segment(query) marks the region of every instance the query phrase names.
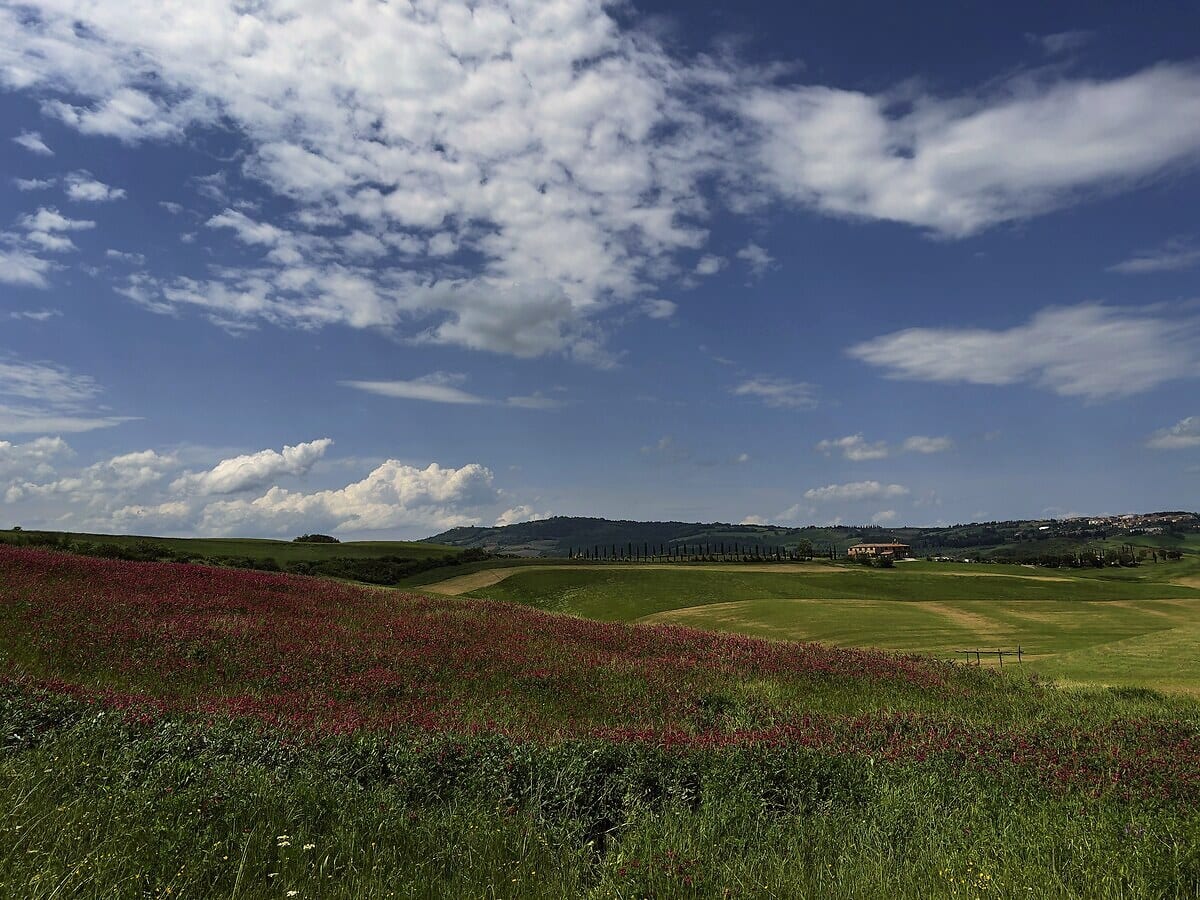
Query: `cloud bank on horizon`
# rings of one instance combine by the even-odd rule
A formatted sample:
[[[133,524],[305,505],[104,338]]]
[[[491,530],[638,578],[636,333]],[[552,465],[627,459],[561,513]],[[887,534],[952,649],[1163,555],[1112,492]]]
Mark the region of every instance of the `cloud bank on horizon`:
[[[350,403],[423,403],[433,415],[546,415],[532,430],[561,429],[613,380],[652,355],[630,335],[652,334],[678,358],[677,333],[728,305],[731,292],[764,298],[744,330],[722,326],[733,359],[705,352],[728,370],[707,394],[768,429],[787,416],[788,439],[807,447],[816,469],[790,486],[793,517],[837,502],[862,521],[888,522],[918,512],[869,506],[924,497],[936,458],[955,458],[991,429],[927,411],[910,424],[861,408],[867,383],[1017,389],[1099,405],[1173,389],[1200,376],[1200,314],[1185,287],[1140,298],[1062,292],[981,317],[969,299],[893,302],[885,278],[856,300],[870,333],[822,325],[814,313],[841,303],[832,274],[792,297],[827,260],[809,258],[804,241],[771,244],[762,223],[810,222],[843,242],[827,259],[856,256],[856,241],[918,241],[918,252],[983,256],[1040,220],[1194,183],[1200,152],[1200,66],[1195,59],[1129,59],[1090,73],[1077,63],[1101,38],[1089,27],[1056,31],[1024,44],[1055,61],[1007,67],[978,82],[933,83],[886,71],[845,84],[825,83],[792,60],[758,63],[709,34],[713,50],[697,51],[628,9],[586,0],[333,4],[42,0],[0,8],[0,87],[24,106],[4,151],[27,167],[11,177],[11,207],[0,229],[0,274],[11,324],[66,327],[81,275],[95,280],[152,334],[184,326],[233,345],[261,329],[321,337],[338,348],[330,379]],[[523,484],[520,497],[494,486],[486,442],[455,467],[432,461],[450,449],[430,441],[414,454],[371,444],[365,430],[267,449],[248,433],[234,439],[240,452],[181,464],[171,435],[152,431],[161,411],[131,403],[86,374],[88,359],[29,352],[19,337],[0,349],[0,436],[8,453],[10,503],[28,503],[31,517],[94,527],[281,534],[303,527],[372,532],[513,519],[545,504],[579,506],[566,481]],[[1148,241],[1140,230],[1087,276],[1135,283],[1200,269],[1194,238],[1177,232]],[[111,454],[60,473],[65,452],[37,443],[71,433],[99,443],[110,430],[142,420],[156,449]],[[812,324],[826,371],[754,349],[765,323],[798,316]],[[1189,410],[1165,407],[1126,444],[1148,448],[1191,448]],[[187,158],[187,173],[150,191],[130,176],[129,160]],[[375,460],[361,481],[333,484],[333,440]],[[378,339],[421,363],[365,367],[361,348]],[[853,481],[842,465],[897,467],[913,488],[879,477]],[[630,458],[661,428],[626,414]],[[171,252],[148,253],[146,235],[167,223],[176,240]],[[770,461],[744,441],[704,457]],[[531,372],[528,385],[492,384],[504,369]]]

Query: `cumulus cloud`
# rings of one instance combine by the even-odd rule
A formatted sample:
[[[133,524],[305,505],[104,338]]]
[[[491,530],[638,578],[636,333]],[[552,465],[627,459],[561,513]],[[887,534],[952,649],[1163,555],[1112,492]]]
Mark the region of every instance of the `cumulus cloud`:
[[[1176,237],[1167,241],[1160,247],[1138,252],[1128,259],[1109,267],[1110,271],[1126,274],[1145,274],[1185,270],[1200,265],[1200,245],[1188,238]]]
[[[239,127],[249,146],[244,171],[300,205],[300,221],[342,224],[344,235],[294,242],[310,271],[300,285],[277,253],[253,294],[258,301],[225,309],[226,315],[274,317],[275,321],[391,327],[413,310],[441,320],[424,330],[428,340],[521,355],[571,351],[581,341],[597,339],[578,324],[608,305],[640,299],[675,253],[700,246],[706,208],[695,187],[718,167],[722,151],[696,107],[701,81],[646,34],[625,31],[602,5],[576,0],[555,5],[493,2],[405,6],[371,4],[310,6],[302,13],[274,1],[243,9],[212,0],[191,5],[187,23],[150,0],[129,3],[43,4],[25,14],[5,11],[0,26],[13,37],[0,52],[0,75],[9,87],[47,94],[43,111],[83,133],[109,135],[128,142],[177,138],[190,127],[224,121]],[[242,274],[225,273],[215,285],[154,284],[162,304],[219,301],[249,292]],[[360,270],[359,261],[383,257],[382,247],[421,248],[421,264]],[[339,276],[368,281],[374,309],[362,315],[362,284],[348,300],[335,284]],[[208,223],[251,238],[248,223],[226,212]],[[465,251],[480,262],[466,278],[450,267]],[[284,236],[260,233],[255,243],[274,253]],[[237,187],[227,178],[219,196],[230,196]]]
[[[436,4],[243,4],[196,0],[185,18],[154,0],[45,0],[0,10],[0,85],[39,97],[45,114],[84,134],[106,135],[128,143],[180,139],[192,129],[216,125],[235,129],[244,143],[236,165],[192,185],[222,210],[206,219],[214,242],[222,231],[262,256],[248,267],[215,269],[202,278],[156,278],[144,273],[125,292],[153,311],[192,310],[226,327],[261,320],[286,326],[383,328],[430,342],[527,357],[556,353],[606,366],[600,317],[618,303],[642,307],[699,256],[701,274],[720,267],[719,257],[704,252],[709,218],[720,201],[739,212],[782,197],[832,215],[904,222],[952,238],[1047,211],[1195,162],[1200,147],[1200,72],[1188,64],[1165,64],[1107,79],[1068,78],[1059,71],[1002,80],[968,96],[940,97],[899,89],[874,95],[813,84],[779,84],[769,70],[714,55],[686,58],[593,0],[445,2]],[[237,204],[249,178],[277,193],[294,212],[257,222]],[[735,254],[759,275],[771,265],[770,254],[752,243]],[[43,232],[46,249],[69,249],[65,235]],[[39,153],[40,137],[27,133],[16,140]]]
[[[944,97],[874,95],[820,86],[755,89],[741,108],[759,129],[758,160],[769,185],[782,195],[836,216],[903,222],[949,237],[964,237],[1000,223],[1022,219],[1071,204],[1096,191],[1127,186],[1140,179],[1194,163],[1200,153],[1200,69],[1190,64],[1162,64],[1111,80],[1081,79],[1031,80],[1028,76],[1004,82],[985,96]]]
[[[898,515],[896,511],[891,509],[878,511],[871,516],[871,523],[878,525],[886,525],[892,523],[897,519]]]
[[[702,276],[710,276],[715,274],[722,270],[726,264],[726,260],[713,254],[705,254],[698,261],[694,269],[694,274]]]
[[[490,470],[474,462],[455,469],[432,464],[422,469],[388,459],[362,480],[338,489],[306,493],[273,487],[257,498],[212,502],[202,510],[199,528],[204,533],[254,533],[285,534],[303,530],[329,530],[341,532],[375,531],[419,527],[433,529],[480,523],[480,517],[472,511],[495,502],[499,498]]]
[[[1163,450],[1188,449],[1200,446],[1200,416],[1190,416],[1180,420],[1171,426],[1158,430],[1147,439],[1146,446],[1150,448]]]
[[[162,479],[168,471],[179,463],[174,454],[161,454],[152,449],[121,454],[91,465],[74,474],[46,482],[25,481],[11,484],[6,493],[7,502],[14,503],[33,498],[44,498],[60,495],[76,502],[86,509],[94,509],[113,499],[144,488]]]
[[[87,171],[78,171],[70,174],[64,179],[64,189],[69,199],[79,202],[104,202],[120,199],[126,197],[126,191],[121,188],[114,188],[95,179]]]
[[[826,439],[817,443],[816,449],[828,456],[835,452],[840,452],[844,458],[853,461],[862,461],[886,458],[889,454],[887,443],[882,441],[873,443],[867,442],[862,432],[836,439]]]
[[[18,224],[25,232],[25,240],[35,244],[43,250],[54,252],[62,252],[76,249],[75,244],[64,232],[87,230],[95,227],[95,221],[72,219],[61,214],[56,209],[43,207],[35,213],[21,217]]]
[[[816,394],[816,386],[805,382],[797,382],[781,378],[760,377],[745,380],[734,387],[731,392],[736,396],[755,399],[767,406],[776,408],[813,409],[818,405]]]
[[[838,484],[833,484],[807,490],[804,494],[805,499],[815,502],[846,501],[857,501],[873,499],[885,499],[901,497],[909,494],[909,489],[899,484],[884,484],[878,481],[871,480]]]
[[[54,461],[72,455],[72,451],[68,444],[60,437],[41,437],[19,445],[8,441],[0,441],[0,477],[41,478],[54,474]]]
[[[293,446],[285,445],[282,451],[267,449],[254,453],[224,459],[211,469],[200,472],[187,472],[171,483],[172,491],[203,496],[230,494],[262,487],[284,474],[298,476],[307,473],[333,443],[332,439],[323,438]]]
[[[18,189],[22,192],[47,189],[54,186],[55,182],[51,179],[28,179],[18,178],[13,180]]]
[[[14,143],[35,154],[46,156],[54,156],[53,152],[44,142],[38,132],[24,132],[12,139]]]
[[[338,382],[342,385],[366,392],[390,398],[407,399],[449,404],[482,404],[487,402],[484,398],[470,393],[457,386],[466,382],[466,375],[459,373],[436,372],[411,380],[373,381],[349,380]]]
[[[520,523],[544,520],[551,517],[553,513],[536,511],[529,505],[520,505],[506,510],[497,517],[494,524],[499,527]]]
[[[1133,395],[1174,379],[1200,376],[1200,321],[1193,316],[1083,303],[1072,307],[1053,307],[1038,312],[1028,323],[1001,330],[974,328],[911,328],[859,343],[848,350],[849,356],[882,368],[890,378],[936,382],[993,385],[1032,384],[1064,396],[1095,400]]]

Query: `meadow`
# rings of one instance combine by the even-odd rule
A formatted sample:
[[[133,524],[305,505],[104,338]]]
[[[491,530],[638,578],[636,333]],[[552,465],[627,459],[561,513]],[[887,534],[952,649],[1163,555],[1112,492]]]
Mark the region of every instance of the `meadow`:
[[[1200,703],[1146,689],[1074,689],[924,657],[566,616],[514,603],[373,589],[311,578],[192,565],[127,562],[0,546],[0,894],[24,897],[987,897],[1196,897],[1200,887]]]
[[[488,597],[606,621],[668,623],[783,640],[809,640],[854,647],[873,647],[962,659],[962,648],[1023,648],[1023,668],[1069,682],[1141,686],[1200,693],[1200,587],[1193,558],[1128,569],[1035,569],[1017,566],[912,562],[888,570],[814,563],[774,567],[724,566],[659,568],[626,566],[493,570],[492,583],[469,589],[467,596]],[[454,587],[462,578],[441,583]]]
[[[386,556],[397,556],[415,559],[438,557],[458,552],[459,548],[427,542],[387,541],[351,541],[336,543],[313,543],[251,538],[179,538],[61,532],[0,530],[0,544],[18,545],[32,540],[51,539],[90,543],[96,545],[108,544],[130,548],[152,545],[171,551],[218,561],[229,558],[271,560],[283,567],[288,563],[324,560],[341,557],[362,559]]]

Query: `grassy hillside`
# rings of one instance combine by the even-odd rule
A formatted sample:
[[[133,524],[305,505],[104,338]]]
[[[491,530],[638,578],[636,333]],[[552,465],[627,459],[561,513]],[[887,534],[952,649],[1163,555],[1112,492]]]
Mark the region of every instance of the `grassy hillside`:
[[[1200,580],[1190,586],[1172,581],[1192,582],[1195,562],[1187,561],[1128,569],[1085,570],[1081,573],[1010,566],[960,566],[915,562],[889,569],[797,565],[792,573],[756,571],[750,567],[654,569],[618,566],[520,570],[497,583],[469,593],[602,620],[662,622],[784,640],[815,640],[843,646],[875,647],[948,657],[965,648],[1024,648],[1026,669],[1077,682],[1138,685],[1200,693],[1200,669],[1194,663],[1194,647],[1200,646]]]
[[[686,547],[696,555],[735,554],[735,548],[745,552],[770,552],[810,547],[815,556],[842,555],[854,543],[895,541],[910,544],[917,556],[946,555],[958,557],[1006,559],[1027,562],[1046,555],[1118,550],[1123,545],[1200,550],[1200,514],[1178,512],[1149,514],[1133,522],[1113,517],[1093,525],[1089,520],[1021,520],[964,524],[942,527],[912,527],[886,528],[878,526],[798,527],[720,523],[646,522],[582,517],[560,517],[499,527],[468,527],[452,529],[430,539],[442,543],[531,556],[565,556],[571,553],[611,556],[670,553]]]
[[[710,634],[682,628],[604,623],[487,601],[414,596],[297,577],[199,566],[114,561],[0,546],[0,895],[48,899],[66,896],[313,897],[1071,897],[1194,896],[1200,889],[1200,704],[1144,691],[1063,691],[1026,679],[920,658]]]
[[[219,559],[237,557],[256,559],[272,559],[282,566],[289,562],[321,560],[343,557],[356,558],[371,558],[383,556],[399,556],[414,559],[436,557],[455,552],[461,548],[427,542],[377,541],[349,541],[338,543],[309,543],[262,539],[236,538],[171,538],[131,535],[115,535],[61,532],[0,530],[0,543],[15,544],[33,539],[49,538],[88,542],[94,544],[113,544],[126,547],[149,544],[184,553],[193,553],[202,558]]]

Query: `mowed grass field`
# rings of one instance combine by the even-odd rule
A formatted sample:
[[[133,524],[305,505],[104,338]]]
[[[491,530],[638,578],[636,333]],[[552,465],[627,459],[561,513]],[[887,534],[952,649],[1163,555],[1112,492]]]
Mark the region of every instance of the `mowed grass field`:
[[[607,566],[497,569],[441,584],[453,592],[509,601],[606,621],[664,623],[785,640],[818,641],[849,647],[873,647],[962,659],[961,649],[1015,649],[1019,644],[1025,654],[1022,669],[1071,683],[1138,686],[1200,694],[1200,586],[1196,560],[1186,560],[1119,570],[1057,570],[997,565],[963,565],[914,562],[883,570],[819,564],[772,567],[771,571],[746,566],[670,567]]]

